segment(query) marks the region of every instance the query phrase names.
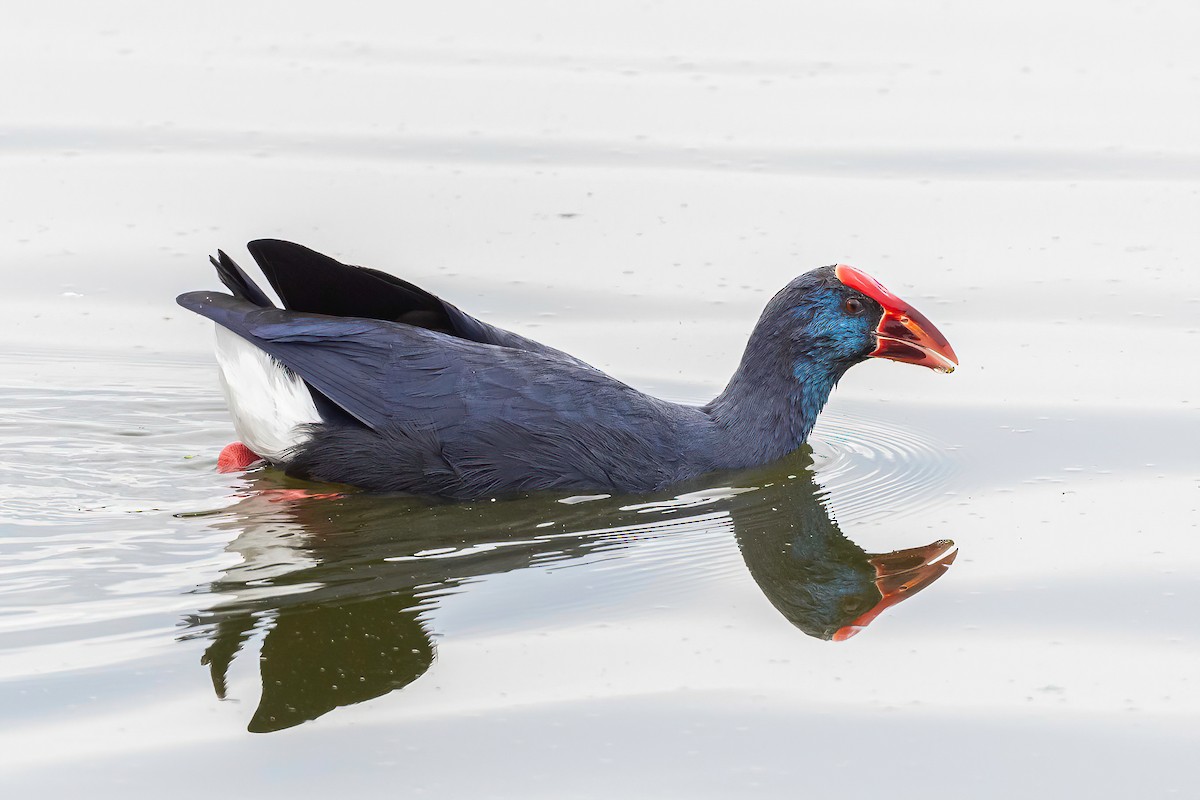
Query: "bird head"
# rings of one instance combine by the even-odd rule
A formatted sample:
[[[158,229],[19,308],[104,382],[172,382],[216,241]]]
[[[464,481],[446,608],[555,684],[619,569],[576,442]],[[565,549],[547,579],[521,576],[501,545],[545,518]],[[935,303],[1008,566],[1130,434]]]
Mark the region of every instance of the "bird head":
[[[797,378],[801,377],[801,365],[819,365],[838,372],[871,356],[920,365],[942,372],[952,372],[959,360],[944,335],[921,313],[862,271],[847,265],[841,264],[811,271],[797,278],[776,296],[772,304],[790,338],[797,365]]]

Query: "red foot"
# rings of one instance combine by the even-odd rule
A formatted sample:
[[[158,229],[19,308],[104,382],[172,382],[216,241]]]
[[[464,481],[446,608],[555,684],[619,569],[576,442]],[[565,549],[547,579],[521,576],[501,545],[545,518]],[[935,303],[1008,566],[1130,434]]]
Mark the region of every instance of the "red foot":
[[[223,473],[242,471],[263,460],[260,456],[252,451],[241,442],[234,442],[224,447],[218,458],[217,471]]]

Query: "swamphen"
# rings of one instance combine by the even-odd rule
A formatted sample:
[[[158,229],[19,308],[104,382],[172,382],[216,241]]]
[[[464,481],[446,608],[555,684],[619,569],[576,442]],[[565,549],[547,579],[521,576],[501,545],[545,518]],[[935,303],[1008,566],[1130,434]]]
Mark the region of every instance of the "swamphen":
[[[775,460],[803,445],[834,386],[849,367],[874,356],[952,372],[958,358],[944,336],[921,314],[864,273],[846,265],[822,267],[797,277],[769,301],[724,392],[704,406],[679,405],[646,395],[563,352],[483,322],[410,283],[375,270],[346,265],[295,243],[258,239],[247,247],[285,306],[279,309],[224,252],[211,260],[232,295],[202,291],[182,294],[177,302],[217,323],[217,355],[222,383],[238,434],[244,443],[222,455],[238,465],[260,456],[294,476],[355,485],[370,490],[472,499],[545,489],[647,492],[715,470],[751,467]]]

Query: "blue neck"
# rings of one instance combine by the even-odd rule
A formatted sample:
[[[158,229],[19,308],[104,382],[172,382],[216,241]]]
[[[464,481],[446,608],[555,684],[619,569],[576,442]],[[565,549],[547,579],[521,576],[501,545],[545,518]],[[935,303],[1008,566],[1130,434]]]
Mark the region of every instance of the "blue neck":
[[[793,373],[797,386],[796,404],[798,409],[798,416],[802,423],[802,431],[797,446],[807,440],[817,418],[830,397],[833,389],[844,373],[846,368],[836,369],[827,364],[799,361],[794,366]]]
[[[725,390],[704,408],[716,424],[718,433],[714,454],[717,468],[742,468],[768,463],[793,451],[806,441],[819,414],[848,365],[833,365],[804,355],[797,358],[787,342],[773,336],[767,341],[756,341],[753,335],[743,360]]]

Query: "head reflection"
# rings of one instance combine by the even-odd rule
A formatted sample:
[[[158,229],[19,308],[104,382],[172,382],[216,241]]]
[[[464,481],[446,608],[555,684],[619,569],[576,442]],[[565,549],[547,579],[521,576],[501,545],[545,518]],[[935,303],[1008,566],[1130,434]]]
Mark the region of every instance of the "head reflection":
[[[578,561],[602,552],[609,558],[623,558],[645,542],[699,527],[726,535],[730,528],[751,576],[774,607],[805,634],[823,639],[848,639],[888,607],[934,582],[953,563],[955,548],[948,540],[881,555],[868,554],[844,536],[827,512],[803,455],[775,467],[724,476],[738,489],[704,490],[630,505],[627,497],[564,505],[545,495],[493,503],[432,505],[422,500],[359,494],[319,495],[303,489],[282,489],[265,477],[248,497],[213,518],[214,527],[239,531],[228,548],[243,559],[208,588],[220,600],[187,620],[188,636],[210,640],[203,657],[218,697],[225,697],[230,667],[249,640],[261,637],[258,660],[263,693],[247,729],[265,733],[294,726],[341,707],[375,698],[412,683],[429,669],[435,658],[428,615],[446,594],[469,590],[472,579],[554,563]]]

